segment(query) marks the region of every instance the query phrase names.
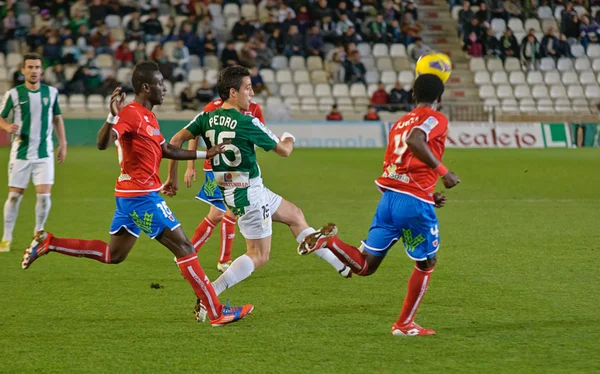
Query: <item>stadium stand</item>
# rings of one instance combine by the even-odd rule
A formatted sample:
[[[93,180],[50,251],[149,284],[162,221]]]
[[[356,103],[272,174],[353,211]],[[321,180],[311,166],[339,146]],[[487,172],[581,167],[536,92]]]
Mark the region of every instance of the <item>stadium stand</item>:
[[[395,1],[368,0],[334,3],[325,0],[286,3],[281,0],[227,0],[222,3],[190,0],[68,0],[56,1],[33,0],[20,2],[6,1],[0,8],[2,19],[0,45],[0,93],[23,81],[18,69],[23,53],[34,50],[44,56],[45,81],[59,88],[68,108],[97,111],[106,106],[106,97],[119,84],[131,95],[130,78],[132,65],[147,58],[156,61],[168,82],[169,94],[159,111],[177,111],[184,99],[186,109],[198,109],[207,99],[216,82],[219,69],[236,63],[253,69],[252,81],[257,89],[256,101],[269,107],[286,106],[292,113],[314,111],[327,114],[335,102],[345,118],[361,118],[371,103],[379,109],[382,118],[399,116],[394,111],[411,109],[410,92],[416,58],[431,49],[447,53],[453,61],[453,73],[447,85],[444,101],[449,107],[473,106],[480,101],[487,110],[495,112],[590,111],[591,103],[599,99],[600,63],[599,27],[596,21],[600,0],[533,7],[531,0],[451,3],[449,12],[446,0]]]

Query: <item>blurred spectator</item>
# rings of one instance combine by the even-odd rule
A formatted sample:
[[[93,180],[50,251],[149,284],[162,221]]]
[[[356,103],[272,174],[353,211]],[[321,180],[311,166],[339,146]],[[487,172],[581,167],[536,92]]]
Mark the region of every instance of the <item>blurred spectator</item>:
[[[299,34],[297,26],[293,25],[295,26],[291,26],[287,34],[284,39],[285,42],[283,54],[289,57],[296,55],[300,56],[304,56],[303,37]]]
[[[278,28],[276,29],[275,29],[272,35],[268,38],[267,43],[267,47],[275,53],[279,54],[283,52],[284,45],[283,41],[283,37],[279,28]]]
[[[31,27],[25,39],[25,40],[30,52],[35,52],[39,46],[43,45],[43,41],[38,31],[35,27]]]
[[[483,55],[483,46],[482,44],[475,33],[476,32],[471,32],[468,36],[465,45],[468,55],[474,57],[482,57]]]
[[[86,51],[91,44],[91,37],[89,33],[87,25],[83,24],[79,27],[78,37],[77,35],[77,37],[76,44],[80,51]]]
[[[336,104],[335,103],[332,107],[331,112],[327,115],[326,120],[329,121],[342,121],[343,119],[342,115],[341,114],[338,110],[338,108]]]
[[[354,25],[349,19],[347,14],[346,13],[342,13],[336,27],[336,32],[338,36],[344,35],[350,27],[354,27]]]
[[[506,0],[504,3],[504,8],[509,18],[513,18],[512,17],[521,19],[523,21],[525,20],[524,16],[522,13],[520,0]]]
[[[134,51],[134,64],[136,64],[139,62],[147,60],[146,48],[144,43],[138,43]]]
[[[397,81],[394,88],[391,91],[389,95],[389,102],[392,111],[403,110],[408,110],[409,101],[408,92],[402,86],[401,82]]]
[[[61,28],[66,27],[68,26],[70,22],[66,15],[66,13],[64,9],[59,9],[58,13],[55,19],[53,26],[56,30],[56,28]]]
[[[307,36],[307,56],[323,56],[324,41],[323,37],[318,26],[312,26],[311,30],[310,35]]]
[[[342,66],[342,61],[341,61],[339,52],[335,51],[333,54],[331,60],[326,60],[324,66],[325,70],[328,74],[329,80],[333,83],[338,83],[343,81],[341,75],[344,70]]]
[[[540,56],[540,45],[533,35],[529,35],[526,42],[521,46],[522,59],[526,68],[529,70],[536,70]]]
[[[369,29],[370,34],[369,36],[372,42],[376,43],[380,42],[387,43],[388,41],[388,24],[384,19],[382,14],[378,14],[375,20],[371,22]]]
[[[131,14],[132,17],[127,24],[125,32],[126,34],[126,40],[132,41],[134,40],[138,41],[142,41],[144,34],[144,27],[141,22],[140,17],[140,12],[135,12]]]
[[[60,64],[59,64],[55,66],[54,65],[53,70],[55,78],[55,82],[53,82],[53,86],[57,88],[60,94],[68,94],[68,81],[64,70],[64,66]]]
[[[80,26],[84,24],[87,28],[88,23],[88,19],[85,17],[83,12],[81,9],[77,9],[69,24],[69,28],[74,32],[76,32],[80,30]]]
[[[357,51],[353,51],[349,58],[344,62],[345,76],[344,82],[348,84],[357,83],[361,83],[366,84],[365,78],[366,70],[365,66],[360,60],[360,53]]]
[[[6,40],[15,38],[15,34],[17,26],[17,20],[13,9],[8,9],[5,16],[2,20],[2,39]]]
[[[487,31],[487,35],[485,43],[485,47],[484,49],[487,56],[494,56],[503,59],[503,51],[500,42],[496,37],[494,32],[490,27]]]
[[[468,37],[471,33],[475,33],[476,37],[476,39],[480,41],[484,39],[486,34],[486,30],[483,26],[479,24],[479,20],[477,18],[473,18],[470,24],[466,25],[463,31],[464,31],[464,37],[463,42],[467,44]]]
[[[288,6],[285,2],[280,2],[279,4],[279,8],[277,12],[277,18],[279,22],[284,22],[285,20],[290,18],[295,19],[296,18],[296,14],[294,10]]]
[[[249,69],[255,67],[257,62],[256,57],[256,53],[251,47],[250,43],[248,41],[242,48],[239,54],[239,64]]]
[[[567,23],[571,20],[573,16],[577,16],[577,12],[574,9],[573,3],[570,1],[565,4],[565,8],[561,11],[561,20],[560,29],[564,32],[567,26]]]
[[[392,0],[385,0],[383,4],[383,16],[384,20],[390,23],[394,20],[398,20],[400,17],[401,11],[399,6],[395,4]]]
[[[237,52],[235,49],[235,46],[233,41],[229,41],[226,45],[224,50],[222,51],[221,58],[221,62],[223,66],[223,68],[231,66],[234,66],[239,64],[239,60]]]
[[[507,29],[504,33],[500,40],[501,45],[504,58],[509,57],[514,57],[519,58],[520,55],[519,46],[515,36],[512,34],[512,30]]]
[[[161,41],[162,44],[172,41],[176,41],[179,39],[178,35],[175,35],[175,31],[177,27],[175,18],[171,15],[168,19],[167,23],[163,29],[163,35]],[[195,25],[191,25],[187,22],[183,20],[181,27],[182,30],[183,27],[188,25],[192,27],[192,33]]]
[[[109,13],[109,9],[106,5],[102,3],[102,0],[92,0],[92,4],[89,8],[89,14],[90,14],[89,18],[90,24],[94,27],[104,22],[105,18]]]
[[[368,110],[366,114],[364,116],[364,121],[380,121],[380,117],[379,117],[377,109],[372,105],[370,105],[369,107],[368,105]]]
[[[60,63],[62,56],[62,48],[56,36],[52,35],[45,44],[43,48],[43,56],[47,65],[48,66],[52,66],[56,64]]]
[[[78,17],[78,15],[80,15],[86,18],[89,18],[89,9],[87,5],[87,1],[85,0],[76,0],[70,7],[69,15],[71,19]]]
[[[160,22],[157,17],[157,10],[152,10],[149,15],[149,17],[143,24],[144,36],[146,41],[153,41],[160,42],[162,37],[163,32],[163,28]]]
[[[112,47],[111,48],[113,41],[112,36],[107,26],[104,22],[101,22],[98,27],[96,31],[93,35],[91,39],[92,46],[94,46],[98,54],[106,53],[107,54],[113,54]]]
[[[319,27],[326,43],[330,43],[337,44],[340,39],[337,33],[336,29],[335,24],[329,16],[327,16],[322,18],[320,22],[318,22]]]
[[[463,1],[463,8],[459,11],[458,16],[458,35],[460,38],[463,34],[466,27],[470,24],[472,19],[475,17],[473,12],[470,8],[470,1]]]
[[[165,80],[174,81],[174,65],[170,62],[161,45],[157,45],[152,53],[151,58],[158,66],[160,71],[162,74]]]
[[[218,54],[218,45],[217,41],[214,37],[214,36],[211,30],[210,32],[206,33],[203,43],[203,56],[217,56]]]
[[[81,53],[79,49],[73,43],[73,39],[69,38],[64,41],[64,45],[62,48],[62,56],[61,60],[63,64],[75,64],[79,61]]]
[[[423,55],[429,52],[431,49],[430,47],[423,43],[422,39],[420,37],[416,37],[414,41],[415,46],[414,47],[411,52],[411,58],[415,61],[416,61]]]
[[[25,80],[24,76],[21,71],[21,69],[17,69],[13,74],[12,79],[12,87],[18,86],[19,85],[24,84]]]
[[[251,69],[251,80],[253,89],[256,95],[257,94],[265,93],[269,96],[271,96],[271,93],[268,87],[264,82],[262,76],[261,76],[258,68],[256,67],[255,67]]]
[[[172,57],[171,61],[180,68],[184,70],[186,73],[189,72],[189,60],[190,54],[188,48],[184,44],[183,40],[178,40],[175,47],[172,52]]]
[[[408,0],[408,1],[406,4],[405,10],[405,14],[411,14],[413,20],[417,21],[419,19],[418,15],[418,11],[417,8],[414,3],[414,0]]]
[[[286,34],[289,30],[291,26],[295,26],[298,27],[298,25],[296,19],[292,13],[288,13],[286,19],[282,22],[281,23],[281,29],[282,33]],[[302,33],[299,27],[298,29],[299,33],[303,35],[303,31]]]
[[[542,39],[540,47],[541,51],[541,57],[551,57],[556,60],[559,56],[559,39],[555,36],[553,28],[550,28]]]
[[[133,51],[131,51],[127,42],[123,42],[116,48],[115,53],[115,59],[117,63],[117,67],[132,67],[134,63],[134,55]]]
[[[188,85],[181,91],[180,96],[180,101],[181,109],[184,110],[196,110],[195,102],[195,98],[190,86]]]
[[[528,37],[531,36],[533,36],[536,41],[538,41],[536,36],[535,35],[535,29],[531,28],[532,29],[529,29],[528,33],[524,36],[520,42],[520,45],[522,45],[528,41]]]
[[[198,35],[205,35],[209,32],[211,32],[214,28],[212,24],[212,21],[209,15],[206,15],[198,25],[196,30]],[[190,29],[194,33],[194,29],[193,31],[190,24]]]
[[[411,13],[405,13],[403,16],[403,21],[401,27],[402,32],[406,35],[406,40],[405,44],[407,45],[413,42],[414,38],[419,37],[422,27],[418,22],[413,19]]]
[[[508,17],[506,12],[504,8],[504,1],[502,0],[490,0],[488,4],[489,4],[490,11],[491,15],[491,19],[498,18],[508,21]]]
[[[231,35],[234,40],[239,41],[247,41],[253,32],[253,27],[248,23],[244,17],[241,17],[239,21],[235,23],[231,31]]]
[[[265,33],[269,36],[273,34],[274,30],[280,28],[281,24],[277,21],[273,15],[274,14],[269,14],[268,17],[267,22],[264,23],[262,28]]]
[[[570,45],[567,39],[567,37],[564,33],[560,35],[559,42],[558,52],[559,52],[558,56],[560,57],[564,57],[575,58],[572,54],[570,49]]]
[[[587,51],[587,47],[590,43],[597,44],[599,40],[598,37],[598,33],[600,30],[598,23],[594,20],[590,21],[588,16],[585,15],[581,17],[580,30],[581,43]]]
[[[571,18],[565,21],[565,27],[562,29],[564,34],[565,34],[568,39],[573,39],[578,40],[580,33],[580,21],[578,16],[574,14]]]
[[[209,102],[212,101],[215,96],[215,93],[214,88],[210,87],[210,86],[207,80],[206,79],[201,82],[201,87],[197,90],[196,94],[196,98],[202,105],[203,106]]]
[[[51,14],[49,10],[50,9],[42,9],[40,13],[41,17],[36,24],[37,27],[41,30],[47,31],[45,30],[53,29],[54,25],[54,19]]]
[[[307,9],[307,7],[303,5],[304,6],[300,6],[299,10],[296,16],[296,21],[298,25],[299,29],[303,34],[307,29],[310,24],[311,26],[311,18],[310,14]]]
[[[347,45],[351,43],[357,44],[363,40],[361,35],[359,35],[356,31],[354,27],[349,27],[345,34],[344,34],[342,38],[342,42]]]
[[[391,43],[402,43],[404,38],[403,37],[399,22],[397,19],[394,19],[389,26],[387,31],[388,35],[388,38]]]
[[[266,46],[266,42],[260,42],[257,49],[255,49],[256,53],[256,63],[259,68],[271,68],[272,62],[274,55],[272,50]]]
[[[312,15],[314,20],[323,20],[324,17],[328,17],[329,21],[333,18],[334,12],[333,10],[327,7],[327,0],[318,0],[320,1],[314,3],[312,11]]]
[[[377,90],[372,94],[370,101],[371,105],[375,106],[378,110],[380,110],[384,108],[389,102],[389,97],[382,82],[378,82]]]
[[[480,7],[480,8],[475,15],[475,18],[477,18],[480,24],[489,27],[489,23],[491,16],[490,12],[487,6],[486,2],[481,2]]]

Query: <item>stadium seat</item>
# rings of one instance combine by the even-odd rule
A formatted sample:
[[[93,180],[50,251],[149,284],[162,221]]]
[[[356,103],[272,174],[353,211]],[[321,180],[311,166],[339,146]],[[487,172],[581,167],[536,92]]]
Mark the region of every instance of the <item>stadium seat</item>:
[[[530,98],[531,96],[531,92],[529,86],[526,84],[521,84],[516,86],[514,90],[514,94],[516,98],[521,99]]]
[[[496,71],[492,73],[492,82],[494,85],[507,84],[508,82],[508,77],[506,72],[504,71]]]
[[[287,105],[293,110],[299,110],[301,109],[300,100],[298,97],[286,97],[283,102]]]
[[[288,67],[288,59],[284,56],[274,56],[272,61],[272,65],[273,69],[277,70],[282,69],[287,69]]]
[[[526,82],[525,74],[521,71],[514,71],[510,73],[509,78],[509,82],[511,85],[515,85],[522,84]]]
[[[581,18],[583,16],[588,14],[588,12],[586,8],[582,6],[578,5],[576,5],[575,4],[574,9],[579,17]]]
[[[100,95],[89,95],[87,99],[87,103],[86,108],[89,110],[100,110],[105,109],[105,103],[104,98]]]
[[[540,60],[540,70],[545,71],[555,70],[556,68],[556,66],[553,58],[549,57],[545,57]]]
[[[31,27],[33,23],[31,14],[26,13],[22,13],[17,16],[17,24],[22,27],[29,28]]]
[[[587,55],[586,54],[584,48],[581,44],[574,44],[576,45],[571,45],[570,49],[573,56],[579,59],[580,58]],[[588,59],[586,58],[585,58],[586,60]]]
[[[350,97],[356,98],[359,97],[367,97],[367,93],[365,85],[361,83],[355,83],[350,86],[350,93],[349,91]]]
[[[484,59],[479,57],[474,57],[469,60],[469,66],[471,71],[487,71],[487,70]]]
[[[600,45],[598,44],[589,44],[587,49],[587,53],[588,57],[592,58],[596,58],[600,57]]]
[[[372,70],[374,70],[376,67],[375,59],[373,57],[369,56],[361,56],[361,61],[365,67],[367,71]]]
[[[119,83],[129,85],[131,84],[132,70],[131,68],[122,68],[118,69],[116,78]]]
[[[556,22],[553,18],[549,19],[542,19],[542,25],[541,23],[542,31],[542,32],[546,33],[551,29],[553,29],[555,31],[559,30],[559,28]]]
[[[399,43],[395,43],[391,45],[390,50],[390,56],[393,57],[405,57],[407,56],[406,51],[404,44]]]
[[[600,89],[598,86],[594,85],[590,85],[585,87],[585,95],[588,99],[592,99],[596,101],[600,100]]]
[[[531,85],[540,84],[544,82],[542,75],[542,73],[538,71],[532,71],[527,74],[527,83]]]
[[[349,92],[348,85],[344,84],[335,84],[333,87],[333,96],[337,98],[342,97],[347,97],[349,96]]]
[[[579,80],[576,72],[572,71],[565,71],[567,72],[563,72],[561,82],[566,85],[578,84]]]
[[[214,18],[222,18],[222,8],[221,4],[214,3],[210,3],[208,6],[209,11],[211,16]]]
[[[413,67],[411,63],[408,58],[409,57],[394,57],[392,61],[393,63],[393,67],[396,72],[399,72],[403,70],[408,70],[413,69]]]
[[[307,63],[307,67],[308,71],[313,71],[322,70],[324,69],[323,64],[321,57],[317,56],[309,56],[306,61]]]
[[[372,54],[375,57],[387,57],[390,55],[389,50],[387,44],[381,43],[377,43],[373,45]]]
[[[580,72],[584,71],[588,71],[591,70],[591,65],[589,59],[586,57],[580,57],[575,60],[575,64],[574,66],[575,70]]]
[[[104,21],[109,29],[120,28],[121,22],[121,17],[117,15],[108,15],[104,20]]]
[[[378,84],[369,84],[367,87],[367,93],[368,97],[372,97],[373,93],[378,89]],[[387,87],[386,90],[387,92]]]
[[[296,88],[294,84],[292,83],[284,83],[280,85],[279,92],[281,96],[285,97],[292,96],[296,96]]]
[[[216,69],[211,69],[205,70],[205,78],[211,85],[215,85],[217,83],[218,77],[218,70]]]
[[[393,70],[393,65],[391,60],[390,57],[379,57],[376,62],[376,66],[379,71],[389,70]]]
[[[489,59],[487,63],[487,70],[491,72],[498,71],[504,71],[504,67],[502,61],[499,59],[492,58],[494,59]]]
[[[356,47],[359,52],[361,57],[371,56],[372,54],[372,49],[369,43],[363,42],[362,43],[358,43]]]
[[[480,86],[479,90],[479,94],[480,98],[485,99],[494,99],[497,97],[496,94],[494,87],[490,85],[485,84]]]
[[[256,5],[255,5],[251,3],[247,3],[242,5],[241,10],[241,16],[245,18],[249,21],[254,21],[258,19],[257,9]]]
[[[292,76],[290,70],[284,69],[276,71],[276,82],[279,83],[289,83],[293,82]]]
[[[240,11],[239,6],[235,3],[229,3],[224,5],[223,10],[223,15],[225,19],[230,18],[235,18],[239,19],[240,17]]]
[[[313,86],[312,84],[308,83],[302,83],[298,85],[297,90],[297,95],[300,97],[314,97]]]
[[[299,83],[309,83],[310,81],[310,79],[308,71],[302,70],[298,70],[300,71],[294,71],[293,76],[293,81],[298,84]]]
[[[264,82],[267,83],[275,83],[275,74],[273,70],[269,69],[261,69],[259,72],[259,73],[262,77]]]
[[[6,57],[5,62],[7,67],[10,68],[18,68],[22,62],[22,58],[21,54],[17,53],[9,53]]]
[[[290,69],[295,71],[298,70],[306,70],[306,62],[304,57],[302,56],[291,56],[289,60],[289,65]]]
[[[592,70],[596,72],[600,71],[600,58],[597,58],[593,60],[592,65]]]
[[[542,30],[539,23],[538,19],[534,18],[530,18],[525,21],[524,28],[527,31],[531,29],[533,29],[537,32],[541,32]]]
[[[522,69],[520,60],[514,57],[507,57],[505,61],[504,68],[507,72],[517,71],[521,71]]]
[[[177,97],[179,97],[181,93],[189,84],[186,82],[176,82],[173,87],[171,95],[173,95]]]
[[[585,72],[581,72],[579,78],[579,82],[583,85],[592,84],[596,82],[596,79],[595,74],[591,71],[583,71]]]
[[[534,99],[549,98],[549,94],[546,86],[544,85],[534,85],[532,88],[532,95]]]
[[[69,108],[77,110],[78,109],[84,109],[86,106],[86,100],[84,95],[78,94],[74,94],[69,97]],[[128,101],[126,100],[126,102],[130,102]]]
[[[311,79],[312,83],[316,84],[323,83],[328,83],[329,78],[327,73],[325,71],[319,70],[321,71],[312,71],[311,74]]]
[[[458,21],[459,19],[459,13],[461,9],[462,11],[462,6],[460,5],[456,5],[452,7],[451,11],[451,15],[453,20]]]
[[[276,96],[269,96],[271,97],[267,97],[267,106],[271,105],[275,105],[282,104],[282,100],[280,97]]]
[[[204,79],[204,70],[200,68],[191,68],[188,75],[188,80],[193,83],[198,83],[203,81]]]
[[[544,81],[547,85],[560,84],[562,82],[560,73],[556,70],[552,70],[545,73],[544,77]],[[535,84],[539,83],[540,82],[535,82]]]
[[[523,22],[518,18],[510,18],[508,24],[508,28],[509,28],[514,32],[524,31],[523,24]]]
[[[505,32],[506,28],[506,24],[504,20],[499,18],[493,18],[491,22],[491,27],[493,31],[496,35],[502,34]]]
[[[329,84],[321,83],[319,83],[315,85],[315,96],[320,97],[332,97],[332,93],[331,88]]]
[[[477,85],[490,84],[491,82],[490,74],[486,71],[476,71],[474,77],[474,81]]]
[[[379,72],[375,71],[367,71],[365,78],[367,84],[378,83],[380,79],[379,74]],[[391,75],[395,81],[396,75],[397,74],[393,71],[385,71],[387,72],[382,72],[381,79],[386,84],[385,80],[389,80]]]
[[[573,68],[573,63],[571,59],[566,57],[562,57],[558,59],[557,64],[557,69],[560,71],[565,71],[572,70]]]
[[[550,19],[554,21],[554,17],[552,11],[552,9],[548,6],[545,5],[540,7],[537,10],[538,17],[543,20]]]
[[[567,96],[571,99],[578,99],[585,98],[585,95],[582,87],[578,85],[569,85],[567,89]]]
[[[567,94],[565,87],[561,85],[554,85],[550,86],[550,97],[554,99],[564,98],[568,95]]]
[[[513,90],[511,86],[509,85],[499,85],[496,90],[496,96],[501,99],[510,98],[514,98]]]
[[[413,71],[410,70],[400,71],[398,78],[399,81],[404,83],[407,82],[413,82],[414,78],[415,79]]]

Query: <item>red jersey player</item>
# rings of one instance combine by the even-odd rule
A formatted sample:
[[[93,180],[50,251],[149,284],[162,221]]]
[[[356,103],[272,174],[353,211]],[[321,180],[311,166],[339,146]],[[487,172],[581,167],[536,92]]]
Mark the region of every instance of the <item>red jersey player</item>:
[[[109,143],[119,140],[119,157],[121,172],[115,186],[116,208],[110,230],[111,238],[109,244],[99,240],[62,239],[42,231],[36,234],[32,243],[26,250],[22,262],[23,269],[27,269],[35,260],[49,252],[54,252],[71,256],[88,258],[110,264],[117,264],[125,260],[142,230],[151,238],[155,238],[176,256],[178,267],[193,289],[197,297],[206,305],[212,325],[219,326],[234,322],[244,317],[252,311],[253,306],[233,307],[221,305],[210,282],[199,263],[197,256],[174,215],[158,193],[163,187],[159,177],[159,169],[162,158],[185,160],[210,157],[224,152],[223,144],[218,145],[205,152],[191,152],[174,147],[165,141],[156,118],[152,110],[153,106],[162,104],[166,88],[163,77],[155,63],[141,62],[135,66],[132,76],[132,84],[136,95],[134,101],[123,107],[124,96],[119,87],[113,92],[110,105],[111,113],[98,134],[97,146],[101,150],[106,149]]]
[[[218,260],[217,269],[221,272],[225,272],[230,266],[232,261],[231,257],[232,245],[235,234],[236,217],[231,211],[227,209],[224,203],[222,194],[215,181],[210,160],[206,159],[204,163],[205,181],[195,198],[211,205],[208,215],[204,219],[196,228],[191,241],[197,253],[210,237],[218,224],[222,222],[221,229],[220,255]],[[192,182],[196,180],[196,172],[194,160],[190,160],[184,178],[187,188],[191,187]],[[243,114],[250,115],[259,119],[261,123],[265,123],[261,108],[257,103],[251,101],[248,110],[243,112]],[[219,108],[223,105],[224,101],[220,99],[208,103],[204,108],[203,112],[211,112]],[[188,150],[196,150],[198,146],[198,137],[190,141],[188,145]]]
[[[385,257],[389,249],[401,238],[408,256],[416,262],[416,266],[409,280],[407,294],[399,317],[392,327],[393,335],[415,336],[436,334],[432,329],[425,329],[414,323],[414,316],[425,292],[436,262],[436,255],[440,242],[438,221],[434,209],[445,205],[446,199],[441,193],[433,193],[440,175],[446,188],[453,188],[460,180],[441,163],[445,147],[448,123],[447,118],[436,110],[444,90],[443,82],[436,75],[426,74],[415,79],[414,90],[417,107],[394,124],[391,130],[384,160],[383,175],[375,182],[383,194],[378,206],[367,238],[362,244],[362,251],[341,241],[337,236],[337,226],[329,224],[306,238],[299,249],[301,256],[326,246],[353,270],[355,274],[365,276],[373,274]]]

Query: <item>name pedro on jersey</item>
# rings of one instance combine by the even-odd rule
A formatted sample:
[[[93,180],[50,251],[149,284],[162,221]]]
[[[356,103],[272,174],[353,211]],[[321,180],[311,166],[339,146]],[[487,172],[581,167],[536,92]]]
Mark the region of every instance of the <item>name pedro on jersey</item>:
[[[217,125],[227,127],[231,129],[235,129],[237,125],[237,120],[232,120],[232,118],[231,117],[216,115],[215,116],[210,118],[209,121],[209,126],[212,127]]]

